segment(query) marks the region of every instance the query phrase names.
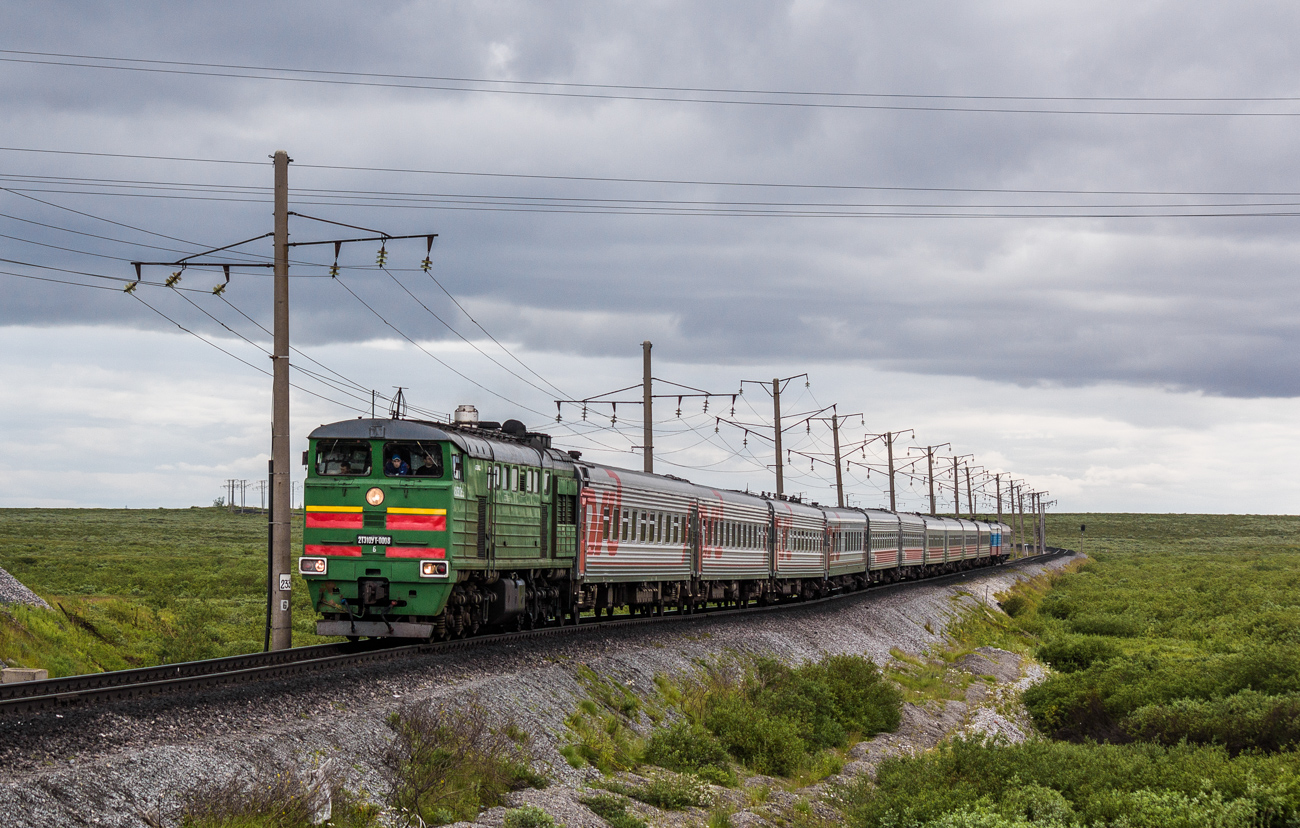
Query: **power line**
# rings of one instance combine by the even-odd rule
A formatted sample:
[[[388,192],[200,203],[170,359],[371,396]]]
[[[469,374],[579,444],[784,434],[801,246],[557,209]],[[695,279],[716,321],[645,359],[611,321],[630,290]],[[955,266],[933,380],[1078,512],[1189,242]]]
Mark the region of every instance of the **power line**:
[[[318,194],[299,197],[300,204],[319,206],[368,207],[420,209],[470,209],[475,207],[528,208],[535,212],[607,213],[641,215],[721,215],[858,217],[893,214],[885,213],[848,212],[852,210],[951,210],[959,207],[968,210],[1129,210],[1127,217],[1201,215],[1194,213],[1151,214],[1135,211],[1251,208],[1300,206],[1298,201],[1272,201],[1121,203],[1046,203],[888,202],[765,201],[732,201],[693,199],[650,199],[478,194],[474,193],[423,193],[369,194],[363,191],[315,190],[304,188],[301,192]],[[34,192],[91,196],[244,203],[263,203],[266,199],[258,198],[176,195],[172,189],[161,193],[133,192],[102,192],[97,190],[7,187],[2,189],[18,195]],[[1093,213],[1065,213],[1064,217],[1094,217]],[[1207,215],[1233,216],[1239,213],[1224,212]],[[189,192],[204,192],[202,187],[192,187]],[[922,215],[947,215],[927,212]],[[350,201],[325,200],[342,198]]]
[[[551,82],[385,74],[127,58],[11,50],[0,50],[0,54],[26,55],[30,57],[2,57],[2,62],[157,74],[256,80],[369,88],[384,88],[499,95],[550,97],[594,100],[658,102],[822,110],[975,113],[983,114],[1214,117],[1296,117],[1300,111],[1223,111],[1164,109],[1033,108],[983,105],[959,106],[930,103],[903,103],[897,101],[989,101],[1015,103],[1142,104],[1215,103],[1226,104],[1295,103],[1300,97],[1131,97],[951,95],[730,89]],[[871,99],[884,102],[841,102],[843,98]],[[720,95],[732,97],[698,97],[702,95]]]
[[[543,394],[549,394],[550,391],[521,376],[492,357],[453,327],[430,308],[385,268],[379,268],[431,316],[481,355],[516,378]]]
[[[515,401],[485,386],[456,369],[427,350],[417,342],[390,322],[357,294],[340,278],[335,277],[335,281],[382,322],[404,339],[409,342],[436,362],[445,368],[476,387],[510,404],[539,416],[547,416],[538,411]]]
[[[928,187],[884,185],[830,184],[790,182],[758,182],[694,179],[676,179],[512,173],[316,164],[294,162],[297,168],[330,170],[514,179],[669,185],[687,185],[755,188],[876,191],[1081,195],[1230,196],[1300,196],[1299,191],[1121,190],[1086,190],[1055,188],[1038,189],[1026,188]],[[261,161],[43,149],[34,148],[0,147],[1,151],[96,157],[256,166],[266,166]]]

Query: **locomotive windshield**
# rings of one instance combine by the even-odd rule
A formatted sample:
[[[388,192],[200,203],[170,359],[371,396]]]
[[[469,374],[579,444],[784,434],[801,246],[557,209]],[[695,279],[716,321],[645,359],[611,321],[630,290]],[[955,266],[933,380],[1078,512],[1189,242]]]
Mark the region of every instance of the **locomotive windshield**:
[[[322,440],[317,444],[316,461],[316,474],[323,476],[365,476],[371,473],[371,450],[369,442],[354,440]]]
[[[443,474],[442,448],[438,442],[410,441],[389,442],[384,445],[383,457],[384,463],[383,468],[385,476],[410,476],[430,478],[441,478]]]

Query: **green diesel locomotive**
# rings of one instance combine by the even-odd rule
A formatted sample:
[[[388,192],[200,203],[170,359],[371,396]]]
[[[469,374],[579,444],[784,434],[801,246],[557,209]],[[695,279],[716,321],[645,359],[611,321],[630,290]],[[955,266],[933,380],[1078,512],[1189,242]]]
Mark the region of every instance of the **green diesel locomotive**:
[[[524,628],[561,619],[576,548],[577,483],[572,457],[551,447],[549,436],[527,432],[522,422],[478,423],[474,412],[458,411],[464,427],[402,419],[358,419],[321,426],[309,435],[303,552],[298,569],[307,581],[314,607],[323,615],[317,627],[320,635],[373,636],[437,639],[469,635],[486,626]]]

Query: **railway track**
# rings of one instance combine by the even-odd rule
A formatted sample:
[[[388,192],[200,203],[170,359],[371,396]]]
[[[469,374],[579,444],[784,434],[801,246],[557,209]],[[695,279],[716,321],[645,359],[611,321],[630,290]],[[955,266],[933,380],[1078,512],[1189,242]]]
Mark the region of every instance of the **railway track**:
[[[348,666],[517,641],[658,623],[676,622],[813,606],[828,602],[889,593],[919,583],[906,581],[855,592],[838,594],[812,600],[745,608],[718,608],[690,614],[671,612],[654,616],[634,616],[436,642],[397,644],[384,640],[319,645],[144,668],[0,685],[0,716],[17,716],[166,695],[188,690],[204,690],[295,676],[341,666]],[[1074,552],[1051,547],[1046,555],[1023,557],[997,566],[924,579],[924,583],[941,584],[959,580],[966,576],[1053,558]]]

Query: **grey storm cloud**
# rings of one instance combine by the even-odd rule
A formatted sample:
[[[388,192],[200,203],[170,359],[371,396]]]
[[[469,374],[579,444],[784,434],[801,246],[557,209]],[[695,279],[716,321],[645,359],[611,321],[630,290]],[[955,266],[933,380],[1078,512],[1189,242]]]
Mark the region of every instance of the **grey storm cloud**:
[[[398,234],[437,231],[434,274],[497,338],[536,350],[587,355],[624,354],[644,337],[677,362],[851,361],[901,371],[1068,385],[1122,382],[1245,397],[1300,396],[1293,217],[1169,218],[1241,201],[1244,211],[1294,211],[1295,117],[1037,115],[744,106],[410,90],[4,62],[0,74],[6,141],[11,147],[258,161],[282,145],[295,157],[292,210]],[[1202,8],[1179,3],[1105,3],[1069,8],[1030,3],[873,5],[849,2],[717,3],[150,3],[118,4],[10,3],[0,49],[356,72],[658,86],[929,94],[1195,97],[1288,96],[1300,87],[1289,35],[1300,28],[1300,8],[1277,2]],[[129,260],[166,260],[269,230],[268,193],[270,167],[1,152],[0,271],[113,287],[103,292],[5,276],[2,324],[172,326],[95,274],[130,276]],[[419,267],[423,242],[392,243],[393,278],[372,268],[374,248],[345,250],[342,281],[398,329],[419,340],[453,337],[431,311],[473,339],[478,331]],[[393,336],[392,329],[326,277],[294,281],[294,339],[305,345]],[[381,173],[307,166],[326,165],[710,182],[867,185],[885,189],[823,189]],[[142,286],[139,295],[191,329],[221,338],[228,332],[178,296]],[[207,292],[221,277],[186,271],[192,302],[255,339],[264,336]],[[268,278],[238,274],[225,297],[267,326]],[[389,207],[327,190],[435,195],[439,209]],[[730,212],[957,213],[951,218],[702,215],[723,204]],[[1300,111],[1293,102],[1223,103],[1161,103],[1168,109]],[[298,248],[295,274],[323,277],[333,251]],[[1158,105],[1058,101],[1027,107],[1152,109]],[[295,219],[294,238],[330,237],[334,229]],[[165,198],[142,197],[141,181],[177,185]],[[571,199],[630,214],[585,214]],[[227,185],[223,195],[181,189],[186,184]],[[1147,204],[1151,218],[1115,217]],[[5,52],[7,60],[51,60]]]

